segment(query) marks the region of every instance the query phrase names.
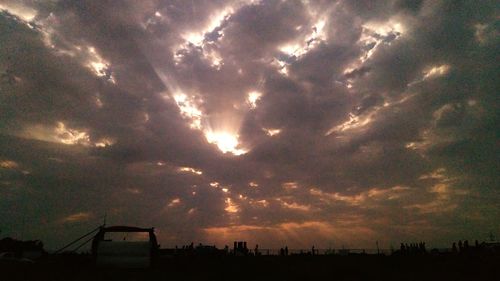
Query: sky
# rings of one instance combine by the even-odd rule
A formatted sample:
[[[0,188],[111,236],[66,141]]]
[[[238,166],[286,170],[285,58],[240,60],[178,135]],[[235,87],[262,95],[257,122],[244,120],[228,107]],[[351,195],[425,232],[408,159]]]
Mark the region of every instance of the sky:
[[[487,240],[490,234],[500,235],[499,148],[499,7],[497,1],[417,1],[399,0],[377,1],[269,1],[263,0],[219,1],[148,0],[138,1],[0,0],[0,236],[42,240],[48,249],[57,249],[107,220],[107,225],[154,226],[162,248],[195,243],[230,245],[236,240],[266,248],[309,248],[312,244],[319,248],[375,248],[376,240],[385,249],[403,242],[426,241],[428,246],[445,247],[458,239]]]

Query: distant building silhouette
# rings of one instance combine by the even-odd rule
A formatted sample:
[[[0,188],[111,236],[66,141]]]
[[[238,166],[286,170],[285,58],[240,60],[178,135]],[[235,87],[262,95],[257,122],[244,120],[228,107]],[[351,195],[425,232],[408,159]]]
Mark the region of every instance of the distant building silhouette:
[[[249,251],[247,247],[247,242],[245,241],[234,241],[233,254],[237,256],[244,256],[249,254]]]

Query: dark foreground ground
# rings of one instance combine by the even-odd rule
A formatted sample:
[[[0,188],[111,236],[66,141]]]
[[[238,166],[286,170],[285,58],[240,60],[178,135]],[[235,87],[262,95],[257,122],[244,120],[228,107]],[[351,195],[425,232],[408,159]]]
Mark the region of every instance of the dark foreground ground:
[[[500,255],[453,255],[391,256],[361,255],[343,256],[259,256],[235,257],[231,256],[209,257],[187,257],[163,258],[154,269],[109,269],[95,268],[87,257],[75,256],[63,256],[48,258],[33,264],[0,264],[0,280],[54,280],[68,281],[75,280],[500,280]]]

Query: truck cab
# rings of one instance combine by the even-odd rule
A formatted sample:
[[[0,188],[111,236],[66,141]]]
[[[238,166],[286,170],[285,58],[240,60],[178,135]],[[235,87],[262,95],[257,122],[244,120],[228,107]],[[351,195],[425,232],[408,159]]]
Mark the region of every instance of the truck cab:
[[[144,268],[150,267],[156,259],[159,246],[154,232],[154,228],[143,228],[127,226],[112,226],[110,227],[101,227],[92,242],[92,254],[98,267]]]

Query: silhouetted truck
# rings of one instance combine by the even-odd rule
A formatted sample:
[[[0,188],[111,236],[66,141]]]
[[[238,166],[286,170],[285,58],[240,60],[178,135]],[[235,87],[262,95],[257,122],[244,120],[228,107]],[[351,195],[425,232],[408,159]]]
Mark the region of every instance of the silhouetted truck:
[[[144,228],[125,226],[113,226],[109,227],[102,227],[95,236],[92,242],[92,253],[95,259],[97,267],[115,267],[138,268],[143,268],[150,267],[157,258],[159,245],[158,246],[156,236],[154,233],[154,228]]]

